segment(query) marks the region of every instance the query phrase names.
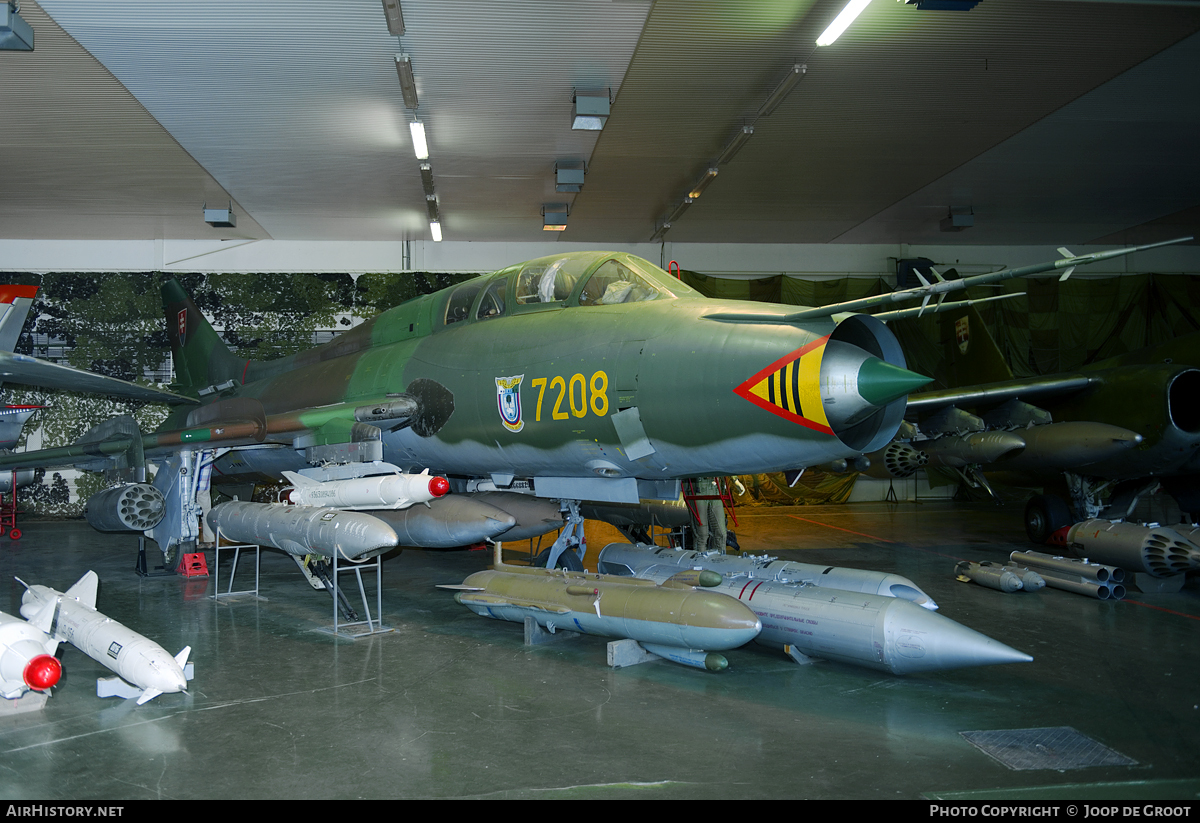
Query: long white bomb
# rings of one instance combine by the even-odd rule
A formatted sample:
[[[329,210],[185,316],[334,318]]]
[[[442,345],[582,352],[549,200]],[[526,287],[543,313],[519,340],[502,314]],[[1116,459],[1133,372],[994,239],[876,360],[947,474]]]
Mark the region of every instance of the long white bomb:
[[[57,614],[53,629],[54,639],[68,642],[143,691],[136,702],[140,705],[161,694],[184,691],[188,683],[184,671],[191,648],[186,647],[174,657],[158,644],[97,611],[95,607],[99,578],[93,571],[89,571],[64,593],[46,586],[25,584],[27,589],[22,598],[21,615],[31,617],[50,604],[57,603]]]

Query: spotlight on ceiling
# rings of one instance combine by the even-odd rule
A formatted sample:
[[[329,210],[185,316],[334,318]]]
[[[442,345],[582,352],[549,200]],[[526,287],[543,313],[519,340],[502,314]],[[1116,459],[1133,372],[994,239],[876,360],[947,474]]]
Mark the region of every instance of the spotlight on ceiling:
[[[576,193],[580,192],[585,181],[586,167],[581,161],[561,161],[555,163],[556,183],[556,191],[562,193]]]
[[[554,203],[552,204],[542,204],[543,228],[544,231],[565,231],[569,211],[567,203]]]
[[[230,200],[229,208],[223,209],[208,209],[206,202],[203,207],[203,211],[204,221],[214,228],[232,228],[236,226],[236,216],[232,210],[232,204]]]
[[[415,110],[418,106],[418,98],[410,55],[398,52],[395,56],[396,67],[402,91],[402,96],[406,107],[411,110]]]
[[[5,0],[0,5],[0,50],[27,51],[34,51],[34,32],[31,26],[18,15],[19,4]]]
[[[382,4],[389,32],[393,35],[398,37],[404,35],[405,31],[405,27],[402,10],[398,0],[382,0]]]
[[[409,124],[412,137],[414,150],[416,158],[422,160],[428,159],[429,153],[425,130],[423,123],[416,121]]]
[[[794,64],[789,70],[787,74],[771,93],[758,111],[757,117],[767,117],[779,106],[801,79],[805,76],[807,69],[806,64]]]
[[[871,0],[851,0],[824,32],[816,39],[816,46],[827,46],[835,42],[838,38],[861,13]]]
[[[574,96],[573,117],[572,130],[602,130],[610,113],[610,99],[608,93],[580,93],[576,92]]]
[[[948,215],[940,221],[940,230],[943,232],[956,232],[973,227],[974,223],[973,207],[969,206],[963,206],[959,207],[950,207],[948,211]]]

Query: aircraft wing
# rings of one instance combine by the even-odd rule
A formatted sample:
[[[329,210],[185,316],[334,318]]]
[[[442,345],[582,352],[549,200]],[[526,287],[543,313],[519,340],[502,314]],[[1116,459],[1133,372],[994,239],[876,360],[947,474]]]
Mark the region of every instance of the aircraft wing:
[[[706,319],[746,323],[794,323],[829,317],[850,312],[862,312],[913,300],[921,299],[921,306],[915,309],[886,312],[875,316],[885,321],[963,307],[973,301],[965,301],[955,304],[943,304],[946,295],[969,287],[995,284],[1007,280],[1046,272],[1063,270],[1059,280],[1066,280],[1077,267],[1158,247],[1191,241],[1193,237],[1183,237],[1167,241],[1076,256],[1061,248],[1062,259],[953,280],[946,280],[933,271],[935,282],[929,283],[917,273],[922,282],[921,286],[820,307],[805,309],[782,315],[747,312],[733,312],[723,311],[705,315]],[[931,306],[929,301],[936,297],[938,301]]]
[[[1039,378],[1027,378],[966,387],[919,393],[908,396],[907,409],[915,411],[928,412],[944,406],[954,405],[997,404],[1013,398],[1027,399],[1066,394],[1082,390],[1092,383],[1093,378],[1080,374]]]
[[[88,392],[144,401],[174,404],[198,404],[197,400],[183,395],[73,368],[25,355],[0,351],[0,382],[11,382],[44,388]]]

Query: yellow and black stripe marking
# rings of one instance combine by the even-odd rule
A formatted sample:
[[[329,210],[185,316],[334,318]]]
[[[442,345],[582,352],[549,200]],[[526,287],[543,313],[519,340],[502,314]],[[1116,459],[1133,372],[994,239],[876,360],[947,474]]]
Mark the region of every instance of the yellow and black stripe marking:
[[[772,413],[813,430],[832,435],[832,430],[825,415],[820,390],[820,374],[821,362],[828,336],[818,339],[774,362],[735,388],[735,393],[752,403]]]

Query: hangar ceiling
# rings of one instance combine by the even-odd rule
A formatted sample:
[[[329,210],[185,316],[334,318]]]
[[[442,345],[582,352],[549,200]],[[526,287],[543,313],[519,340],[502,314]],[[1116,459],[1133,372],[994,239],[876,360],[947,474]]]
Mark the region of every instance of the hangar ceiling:
[[[272,238],[282,240],[430,240],[422,181],[406,123],[425,122],[445,240],[545,240],[540,209],[545,203],[570,202],[571,215],[561,239],[595,244],[645,242],[743,124],[753,124],[754,135],[665,236],[676,242],[1060,244],[1142,242],[1196,232],[1200,217],[1200,3],[983,0],[971,11],[930,11],[890,0],[876,0],[834,45],[817,49],[813,43],[845,0],[505,0],[401,0],[407,32],[390,36],[379,0],[220,0],[162,3],[151,0],[23,0],[20,13],[37,32],[35,52],[0,52],[0,140],[6,153],[0,180],[0,238],[31,239]],[[601,133],[570,130],[572,92],[611,89],[613,112]],[[586,161],[589,173],[579,194],[555,193],[554,162]],[[808,66],[804,77],[772,115],[755,119],[755,112],[796,63]],[[393,57],[400,50],[411,56],[420,101],[415,113],[404,106]],[[200,208],[230,202],[239,218],[236,229],[213,229],[203,222]],[[943,233],[939,224],[952,206],[974,212],[973,228]]]

